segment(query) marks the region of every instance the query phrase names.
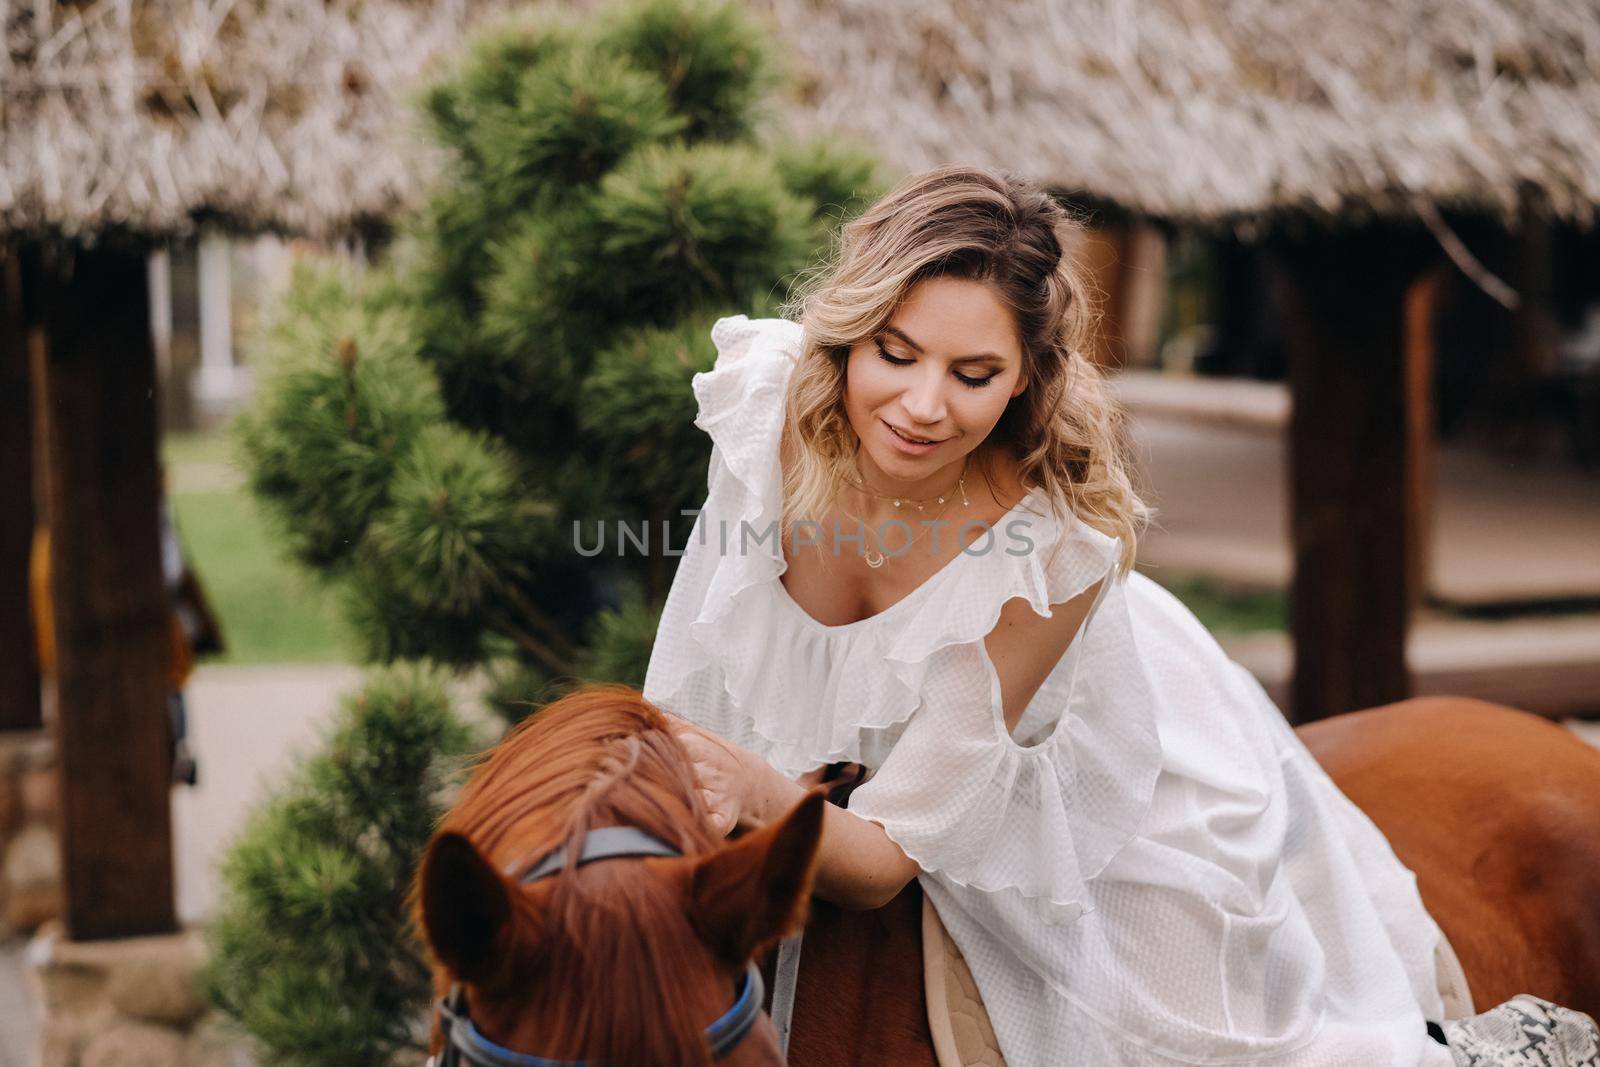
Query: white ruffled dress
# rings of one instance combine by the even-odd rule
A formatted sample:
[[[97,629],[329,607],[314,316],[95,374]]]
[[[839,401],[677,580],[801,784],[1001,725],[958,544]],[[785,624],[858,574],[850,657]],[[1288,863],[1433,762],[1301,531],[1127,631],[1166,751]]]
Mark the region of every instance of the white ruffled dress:
[[[786,565],[773,535],[781,501],[778,445],[787,383],[801,344],[798,324],[736,316],[715,324],[716,367],[694,378],[701,427],[714,439],[707,500],[684,552],[661,622],[643,693],[652,702],[757,752],[791,777],[833,761],[859,761],[874,773],[851,797],[850,811],[878,823],[923,869],[920,881],[972,970],[1009,1067],[1251,1063],[1303,1067],[1451,1066],[1450,1052],[1427,1037],[1424,1022],[1442,1017],[1433,957],[1439,934],[1406,870],[1370,821],[1335,788],[1251,676],[1232,662],[1180,602],[1139,574],[1106,583],[1089,619],[1009,734],[1004,725],[998,677],[983,644],[1008,599],[1022,596],[1043,616],[1115,571],[1119,542],[1076,522],[1059,527],[1035,488],[995,529],[1023,519],[1033,550],[971,548],[884,612],[848,625],[824,626],[799,607],[778,580]]]

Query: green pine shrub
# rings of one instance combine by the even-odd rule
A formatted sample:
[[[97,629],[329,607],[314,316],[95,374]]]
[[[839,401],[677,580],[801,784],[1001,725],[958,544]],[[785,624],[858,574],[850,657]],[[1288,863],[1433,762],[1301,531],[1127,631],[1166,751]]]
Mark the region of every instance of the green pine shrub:
[[[681,513],[702,503],[710,443],[695,426],[691,377],[713,363],[709,327],[721,314],[767,314],[824,249],[833,228],[879,188],[867,154],[831,143],[768,142],[759,134],[764,98],[776,82],[764,29],[736,4],[717,0],[637,0],[585,22],[525,15],[480,37],[447,76],[418,97],[426,128],[452,155],[454,168],[380,268],[352,281],[333,271],[304,270],[254,348],[265,379],[238,431],[246,469],[298,559],[341,584],[363,648],[376,661],[420,657],[467,667],[507,655],[553,680],[620,663],[587,647],[603,609],[646,619],[670,587],[673,557],[637,553],[584,558],[573,549],[573,522],[622,521],[687,533]],[[623,606],[620,589],[638,589],[638,602]]]
[[[205,981],[210,998],[249,1033],[264,1065],[379,1064],[421,1044],[430,989],[428,968],[416,932],[408,926],[406,901],[417,859],[444,807],[475,738],[451,709],[444,672],[411,664],[376,671],[347,699],[322,750],[308,760],[253,815],[223,863],[220,911],[210,933],[212,950]]]
[[[641,684],[676,558],[661,551],[663,523],[680,550],[692,524],[680,512],[702,505],[711,443],[696,426],[691,377],[713,365],[710,325],[723,314],[770,315],[847,217],[880,189],[870,155],[829,142],[789,143],[766,132],[766,98],[779,81],[765,30],[734,0],[633,0],[583,22],[550,13],[525,14],[476,36],[450,71],[416,98],[426,134],[447,150],[451,168],[416,216],[401,220],[383,259],[358,275],[334,266],[305,267],[250,342],[260,384],[236,431],[242,467],[294,558],[337,589],[367,660],[431,662],[377,673],[347,705],[339,732],[257,816],[228,858],[210,982],[213,1000],[252,1034],[268,1064],[383,1064],[419,1047],[428,991],[414,932],[405,927],[404,893],[466,735],[450,711],[441,671],[479,671],[487,709],[510,723],[587,679]],[[650,526],[651,552],[585,557],[576,550],[574,524]]]

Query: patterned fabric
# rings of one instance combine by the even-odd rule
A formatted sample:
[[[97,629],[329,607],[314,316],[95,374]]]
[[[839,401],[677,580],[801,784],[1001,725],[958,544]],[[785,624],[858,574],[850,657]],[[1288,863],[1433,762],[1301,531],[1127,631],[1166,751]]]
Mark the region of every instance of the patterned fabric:
[[[1448,1045],[1458,1067],[1600,1067],[1600,1034],[1592,1017],[1535,996],[1523,994],[1477,1016],[1441,1023]]]

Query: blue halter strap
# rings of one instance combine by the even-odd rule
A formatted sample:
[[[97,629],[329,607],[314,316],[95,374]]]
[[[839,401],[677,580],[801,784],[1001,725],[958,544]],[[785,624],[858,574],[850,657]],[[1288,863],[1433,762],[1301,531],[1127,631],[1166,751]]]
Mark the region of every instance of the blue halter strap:
[[[428,1061],[428,1067],[585,1067],[585,1061],[557,1060],[521,1053],[502,1047],[482,1035],[470,1020],[462,987],[455,983],[439,1003],[440,1025],[444,1040],[442,1052]],[[704,1031],[715,1059],[727,1055],[747,1035],[763,1011],[764,987],[759,969],[752,960],[742,978],[732,1006]],[[605,827],[588,832],[575,866],[608,859],[682,855],[677,849],[635,827]],[[521,884],[530,884],[564,869],[568,858],[564,846],[548,855],[518,879]]]

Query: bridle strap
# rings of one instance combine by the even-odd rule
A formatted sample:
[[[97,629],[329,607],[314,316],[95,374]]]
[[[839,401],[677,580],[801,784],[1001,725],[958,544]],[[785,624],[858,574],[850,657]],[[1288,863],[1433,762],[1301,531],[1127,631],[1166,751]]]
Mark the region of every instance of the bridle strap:
[[[504,1048],[482,1035],[471,1022],[462,987],[455,983],[438,1003],[445,1047],[437,1057],[429,1057],[428,1067],[585,1067],[584,1061],[564,1061],[535,1056]],[[761,1015],[765,989],[758,966],[749,962],[731,1008],[704,1030],[714,1059],[727,1055],[747,1035]],[[636,827],[603,827],[587,831],[574,867],[608,859],[682,856],[681,851]],[[517,879],[524,886],[566,869],[568,852],[564,845],[549,853]],[[505,873],[514,876],[514,869]]]
[[[792,1027],[792,1019],[804,931],[803,929],[780,943],[774,970],[773,996],[770,1014],[776,1031],[780,1054],[787,1058],[787,1051]]]
[[[585,1061],[556,1060],[517,1052],[501,1046],[482,1035],[472,1023],[466,1009],[461,988],[455,984],[440,1004],[441,1024],[445,1038],[445,1049],[438,1058],[429,1060],[430,1067],[459,1067],[463,1064],[473,1067],[585,1067]],[[713,1058],[719,1059],[730,1053],[749,1032],[761,1014],[764,992],[764,987],[759,968],[752,962],[747,968],[734,1003],[724,1015],[708,1026],[705,1032]]]
[[[803,943],[804,927],[796,933],[779,944],[774,970],[773,995],[770,1013],[776,1031],[780,1053],[786,1058],[792,1027],[792,1017]],[[832,783],[827,800],[839,807],[847,807],[849,795],[866,778],[866,769],[858,764],[837,762],[827,766],[820,780],[823,784]],[[845,769],[854,767],[854,772],[848,780],[844,780]]]
[[[516,1052],[494,1043],[477,1031],[466,1011],[463,992],[459,985],[454,985],[440,1006],[441,1023],[446,1043],[438,1067],[455,1067],[463,1062],[474,1067],[562,1067],[561,1062]]]
[[[594,829],[585,834],[583,845],[575,866],[582,866],[595,861],[618,858],[651,857],[679,857],[682,852],[636,827],[620,826]],[[567,848],[563,846],[556,849],[517,879],[525,886],[564,869],[567,862]]]

